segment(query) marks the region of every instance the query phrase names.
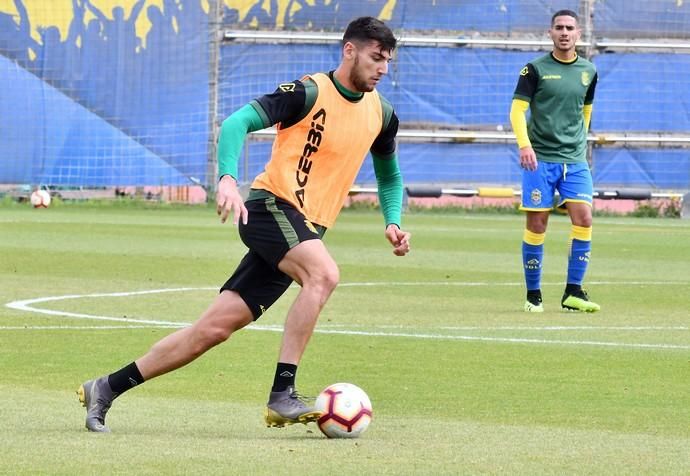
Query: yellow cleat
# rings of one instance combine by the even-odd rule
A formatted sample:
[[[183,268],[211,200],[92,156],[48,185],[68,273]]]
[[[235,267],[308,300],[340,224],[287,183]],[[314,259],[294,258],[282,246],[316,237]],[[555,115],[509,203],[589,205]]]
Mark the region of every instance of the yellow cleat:
[[[265,424],[269,427],[283,427],[297,423],[306,424],[310,422],[316,422],[321,415],[321,412],[310,406],[306,406],[307,399],[300,395],[292,386],[281,392],[271,392],[267,406],[264,413]]]
[[[315,422],[321,417],[321,412],[315,411],[305,413],[298,415],[294,418],[285,417],[277,412],[267,407],[264,413],[264,417],[267,427],[275,427],[280,428],[297,423],[307,424],[311,422]]]
[[[596,312],[601,309],[600,305],[589,300],[587,293],[583,290],[579,290],[572,294],[564,294],[561,303],[563,309],[582,312]]]

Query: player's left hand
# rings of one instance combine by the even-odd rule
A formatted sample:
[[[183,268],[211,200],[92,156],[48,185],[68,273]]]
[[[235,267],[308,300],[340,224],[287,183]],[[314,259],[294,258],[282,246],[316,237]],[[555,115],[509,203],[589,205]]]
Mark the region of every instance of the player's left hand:
[[[393,253],[397,256],[405,256],[410,250],[410,240],[411,234],[402,230],[395,224],[391,224],[386,227],[385,235],[387,239],[394,247]]]

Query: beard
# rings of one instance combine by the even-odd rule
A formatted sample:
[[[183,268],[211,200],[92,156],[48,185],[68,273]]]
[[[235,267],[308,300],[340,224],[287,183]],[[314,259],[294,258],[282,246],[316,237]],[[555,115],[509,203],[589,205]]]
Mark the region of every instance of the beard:
[[[359,60],[356,56],[354,62],[354,67],[351,69],[349,78],[351,82],[355,87],[358,92],[370,92],[374,90],[374,86],[370,86],[365,79],[359,73]]]
[[[554,43],[556,48],[562,51],[566,51],[571,50],[575,43],[569,39],[565,40],[567,46],[563,46],[560,39],[559,39]]]

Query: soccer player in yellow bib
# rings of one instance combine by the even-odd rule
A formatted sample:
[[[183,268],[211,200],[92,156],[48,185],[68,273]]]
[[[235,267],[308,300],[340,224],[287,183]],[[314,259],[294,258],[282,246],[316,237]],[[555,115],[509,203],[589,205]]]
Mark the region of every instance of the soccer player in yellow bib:
[[[249,250],[209,307],[192,326],[174,332],[153,345],[147,353],[114,373],[86,382],[78,388],[79,399],[87,409],[86,429],[106,433],[105,417],[114,399],[134,386],[186,365],[258,318],[284,293],[293,281],[302,286],[287,314],[273,383],[265,412],[267,426],[278,426],[315,421],[321,414],[295,390],[297,368],[323,307],[339,281],[339,269],[322,241],[325,230],[333,225],[367,153],[371,152],[385,224],[384,234],[396,256],[404,256],[410,251],[410,233],[401,230],[402,180],[397,159],[395,139],[398,127],[398,120],[390,103],[377,93],[376,86],[387,72],[396,44],[395,36],[384,23],[373,17],[360,17],[349,24],[343,36],[341,64],[335,70],[311,75],[280,85],[276,91],[252,101],[229,116],[222,124],[218,154],[219,180],[216,198],[218,213],[223,223],[231,216]],[[247,134],[273,125],[278,129],[270,158],[264,171],[253,181],[247,201],[242,200],[236,182],[239,158]]]
[[[545,234],[556,191],[561,195],[557,206],[566,208],[571,220],[570,244],[566,286],[560,305],[565,309],[588,312],[598,311],[601,307],[590,300],[582,285],[590,257],[592,229],[592,204],[593,188],[592,177],[586,158],[587,136],[598,73],[593,64],[576,54],[576,45],[580,32],[577,15],[569,10],[560,10],[553,15],[549,32],[553,45],[551,52],[530,62],[522,69],[513,98],[510,114],[510,118],[519,148],[520,165],[523,169],[521,210],[526,211],[526,227],[523,234],[522,253],[527,295],[524,310],[528,312],[543,312],[541,282]],[[525,115],[528,108],[531,112],[528,124]]]

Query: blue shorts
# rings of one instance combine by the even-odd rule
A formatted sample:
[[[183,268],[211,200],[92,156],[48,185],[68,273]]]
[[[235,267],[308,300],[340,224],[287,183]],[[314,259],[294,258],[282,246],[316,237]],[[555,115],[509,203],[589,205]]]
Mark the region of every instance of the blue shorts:
[[[569,164],[543,162],[539,161],[536,171],[523,170],[522,181],[522,197],[520,209],[524,211],[546,211],[551,210],[555,207],[562,208],[566,202],[578,202],[592,204],[593,188],[592,176],[588,164],[584,162]],[[557,190],[560,196],[558,203],[554,203],[555,194]]]

